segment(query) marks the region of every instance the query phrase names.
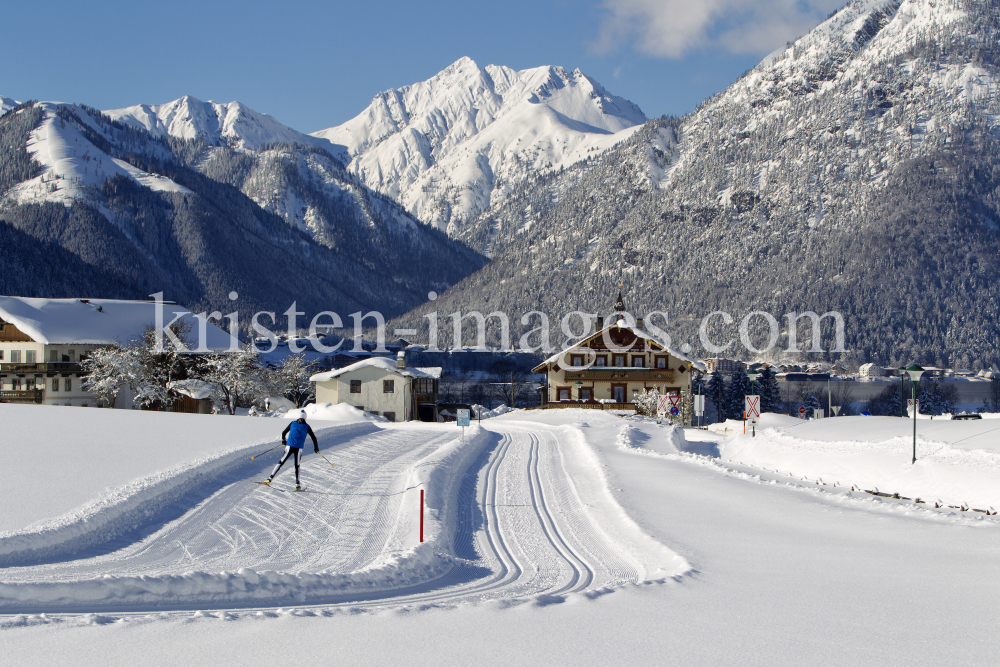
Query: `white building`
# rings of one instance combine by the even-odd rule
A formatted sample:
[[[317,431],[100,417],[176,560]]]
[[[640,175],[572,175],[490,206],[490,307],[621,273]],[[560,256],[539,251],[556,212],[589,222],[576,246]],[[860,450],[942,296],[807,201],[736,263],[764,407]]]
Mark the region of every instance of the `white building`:
[[[96,299],[47,299],[0,296],[0,402],[29,402],[53,405],[98,406],[96,397],[82,389],[84,373],[80,363],[94,347],[132,340],[140,336],[146,328],[157,323],[157,305],[163,308],[161,320],[168,324],[180,313],[179,323],[189,319],[194,322],[193,335],[197,336],[198,322],[189,311],[169,302],[135,301]],[[205,328],[206,347],[210,349],[228,349],[231,341],[229,334],[207,322]]]
[[[885,371],[880,365],[873,363],[868,363],[860,365],[858,373],[859,378],[885,377]]]
[[[441,367],[425,368],[406,367],[404,353],[400,352],[396,361],[382,357],[370,358],[339,369],[315,375],[310,378],[316,385],[316,403],[348,404],[369,413],[386,417],[390,421],[437,421],[438,386],[441,374]]]

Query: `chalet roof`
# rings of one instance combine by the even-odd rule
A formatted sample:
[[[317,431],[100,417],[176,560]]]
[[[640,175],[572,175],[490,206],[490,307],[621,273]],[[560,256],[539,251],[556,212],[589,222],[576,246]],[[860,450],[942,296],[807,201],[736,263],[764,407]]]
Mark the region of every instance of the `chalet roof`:
[[[610,324],[603,329],[598,331],[564,351],[560,351],[548,358],[535,368],[532,372],[542,372],[547,364],[555,362],[571,351],[582,347],[611,329],[624,329],[630,331],[639,338],[652,342],[656,346],[666,351],[672,356],[688,363],[693,367],[703,372],[707,370],[705,365],[670,347],[644,330],[631,326],[619,321]]]
[[[157,302],[104,299],[52,299],[0,296],[0,319],[13,324],[26,335],[39,344],[108,344],[127,341],[141,335],[147,326],[155,325]],[[197,336],[199,322],[189,310],[173,304],[158,302],[163,309],[163,323],[170,323],[178,313],[182,315],[178,322],[189,321],[193,324],[192,333]],[[232,339],[228,333],[207,322],[205,347],[215,350],[229,349]]]
[[[427,367],[421,368],[413,367],[399,368],[395,359],[384,357],[375,357],[360,361],[345,367],[314,375],[310,377],[310,381],[317,382],[324,382],[348,373],[367,367],[373,367],[406,377],[440,379],[442,367]]]

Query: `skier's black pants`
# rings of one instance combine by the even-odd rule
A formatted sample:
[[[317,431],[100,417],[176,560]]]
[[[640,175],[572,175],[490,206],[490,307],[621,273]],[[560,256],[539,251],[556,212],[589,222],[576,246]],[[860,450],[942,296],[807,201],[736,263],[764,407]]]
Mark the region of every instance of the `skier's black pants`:
[[[299,473],[301,456],[303,450],[300,448],[295,448],[288,446],[286,446],[282,457],[273,470],[271,476],[272,480],[290,456],[294,454],[294,460],[296,483],[299,484]]]

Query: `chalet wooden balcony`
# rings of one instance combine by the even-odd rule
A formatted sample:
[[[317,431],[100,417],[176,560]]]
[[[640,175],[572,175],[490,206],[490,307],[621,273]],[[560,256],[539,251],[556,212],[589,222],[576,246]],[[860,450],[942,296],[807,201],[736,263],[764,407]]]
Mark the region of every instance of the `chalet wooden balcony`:
[[[0,363],[0,373],[26,374],[31,373],[77,373],[82,372],[81,364],[74,362],[50,362],[48,363]]]
[[[612,410],[623,411],[635,411],[636,407],[634,403],[605,403],[590,401],[550,401],[548,404],[540,407],[552,409],[574,409]]]
[[[605,381],[618,383],[631,382],[674,382],[675,371],[666,369],[627,367],[610,367],[598,368],[594,367],[576,372],[572,367],[566,367],[564,377],[567,382],[584,381]]]
[[[0,402],[19,403],[41,403],[42,399],[42,390],[14,391],[7,391],[0,391]]]

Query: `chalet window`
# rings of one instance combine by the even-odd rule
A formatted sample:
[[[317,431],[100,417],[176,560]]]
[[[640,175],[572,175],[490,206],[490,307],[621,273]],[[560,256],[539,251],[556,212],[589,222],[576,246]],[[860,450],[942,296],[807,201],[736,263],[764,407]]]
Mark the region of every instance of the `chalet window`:
[[[355,394],[361,394],[361,384],[362,386],[361,380],[350,380],[350,393]]]
[[[72,391],[72,381],[70,378],[66,378],[65,381],[64,385],[64,389],[67,393],[68,392]]]
[[[19,379],[12,379],[11,384],[11,390],[14,391],[20,391],[21,389],[21,380]]]
[[[27,350],[25,353],[25,363],[32,364],[36,363],[36,351],[32,350]]]
[[[581,400],[588,401],[592,400],[592,390],[588,388],[584,388],[580,390],[580,396]]]
[[[613,398],[616,403],[625,403],[626,385],[612,385],[612,392]]]
[[[54,392],[58,392],[59,390],[59,382],[58,378],[54,378],[52,381],[52,391]]]
[[[662,369],[667,369],[667,357],[661,357],[656,357],[656,367]]]
[[[28,391],[33,391],[35,388],[35,380],[33,379],[26,379],[25,382],[25,389]]]
[[[21,354],[20,350],[11,350],[11,363],[21,363]]]
[[[395,416],[395,412],[388,412],[388,411],[383,413],[383,415],[387,420],[391,422],[395,422],[396,421]]]
[[[567,388],[558,388],[558,400],[562,401],[563,400],[570,400],[570,390]]]
[[[72,362],[75,355],[75,350],[73,349],[69,349],[68,352],[68,357],[67,361]]]
[[[53,363],[58,362],[58,351],[56,350],[50,350],[49,361]]]
[[[625,355],[614,355],[613,359],[615,367],[626,367],[627,364]]]
[[[644,357],[640,356],[635,356],[637,357],[633,357],[632,364],[633,367],[641,368],[644,367]]]
[[[3,361],[4,359],[4,351],[2,350],[0,350],[0,361]]]
[[[394,393],[394,380],[383,380],[383,393],[390,394]]]
[[[597,356],[594,365],[597,367],[606,367],[607,360],[606,356]]]

